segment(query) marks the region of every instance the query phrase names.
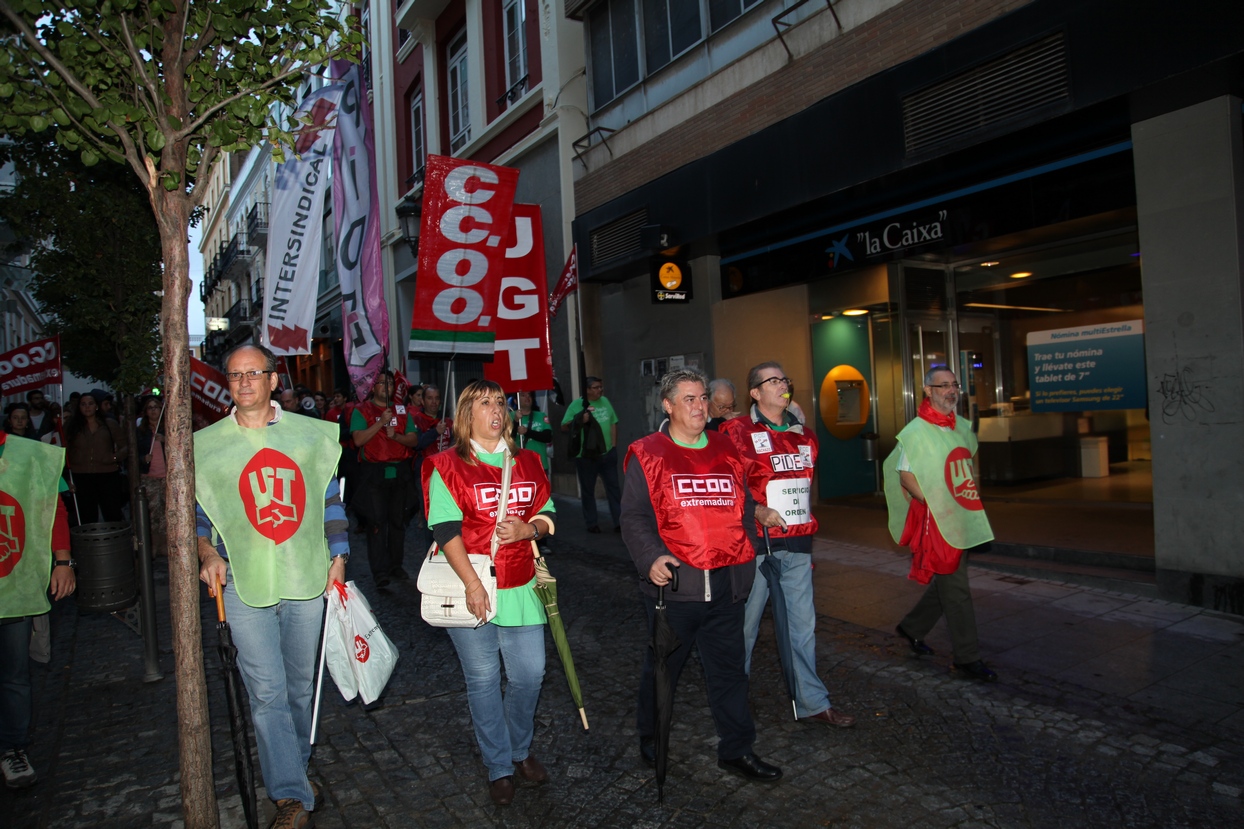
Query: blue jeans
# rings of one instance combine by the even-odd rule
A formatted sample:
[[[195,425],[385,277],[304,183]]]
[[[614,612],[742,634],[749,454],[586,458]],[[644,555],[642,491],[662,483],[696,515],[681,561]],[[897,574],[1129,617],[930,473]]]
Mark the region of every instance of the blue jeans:
[[[477,628],[449,628],[448,632],[457,651],[466,681],[468,701],[476,737],[490,782],[514,774],[514,764],[528,758],[534,730],[534,716],[541,689],[545,666],[544,625],[504,627],[489,623]],[[501,669],[503,661],[508,684],[504,697],[501,688]]]
[[[311,753],[310,736],[316,663],[325,608],[323,597],[303,601],[283,600],[270,607],[256,608],[247,605],[237,596],[231,573],[223,595],[227,617],[238,652],[238,667],[248,692],[261,769],[268,795],[273,800],[297,798],[309,812],[314,806],[314,798],[306,772]]]
[[[598,517],[595,491],[596,480],[598,476],[603,481],[611,517],[615,526],[620,526],[621,492],[618,481],[617,458],[617,447],[613,447],[598,459],[575,458],[582,508],[586,525],[590,527],[598,525]]]
[[[760,623],[767,600],[772,597],[774,623],[781,659],[787,671],[793,671],[796,716],[801,718],[814,715],[831,707],[828,691],[816,671],[816,613],[813,600],[811,554],[778,549],[769,554],[757,556],[757,577],[747,602],[744,627],[747,660],[746,667],[749,674],[752,650],[758,637]]]
[[[29,744],[29,730],[32,713],[32,697],[29,653],[33,619],[28,617],[0,626],[0,753],[15,748],[26,748]]]

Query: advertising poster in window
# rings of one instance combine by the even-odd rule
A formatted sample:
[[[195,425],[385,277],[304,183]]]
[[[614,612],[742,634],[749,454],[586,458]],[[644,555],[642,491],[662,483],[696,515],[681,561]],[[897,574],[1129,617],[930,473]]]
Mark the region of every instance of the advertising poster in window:
[[[1027,349],[1031,411],[1036,412],[1055,412],[1145,408],[1147,398],[1143,328],[1143,320],[1128,320],[1077,327],[1030,332],[1027,336]]]

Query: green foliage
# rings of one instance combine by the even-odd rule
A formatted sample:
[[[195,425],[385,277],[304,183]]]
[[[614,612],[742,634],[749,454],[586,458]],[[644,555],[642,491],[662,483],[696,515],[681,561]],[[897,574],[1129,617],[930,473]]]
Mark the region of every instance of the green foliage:
[[[0,133],[43,133],[89,166],[105,158],[128,163],[151,191],[158,187],[192,194],[197,177],[206,174],[221,152],[243,150],[267,140],[278,154],[297,137],[283,125],[267,124],[274,103],[295,104],[298,84],[309,73],[322,71],[328,60],[357,53],[362,37],[334,15],[335,4],[322,0],[86,0],[53,3],[42,0],[0,0],[0,38],[10,30],[19,33],[0,40]]]
[[[48,316],[50,332],[60,334],[64,363],[70,370],[131,393],[153,382],[159,371],[160,237],[146,192],[126,167],[110,162],[88,167],[44,137],[32,136],[11,144],[0,144],[0,162],[12,162],[19,178],[12,192],[0,192],[0,217],[12,227],[19,241],[14,246],[30,253],[34,278],[33,293]]]

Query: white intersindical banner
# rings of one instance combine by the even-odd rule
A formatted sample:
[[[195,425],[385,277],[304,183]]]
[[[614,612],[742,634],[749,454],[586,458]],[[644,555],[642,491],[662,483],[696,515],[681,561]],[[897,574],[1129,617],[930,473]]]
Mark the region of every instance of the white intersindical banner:
[[[311,122],[303,127],[294,149],[295,156],[278,165],[271,203],[266,275],[264,286],[263,341],[277,355],[309,354],[317,301],[323,225],[323,208],[338,109],[343,91],[343,85],[332,83],[307,95],[295,116]]]

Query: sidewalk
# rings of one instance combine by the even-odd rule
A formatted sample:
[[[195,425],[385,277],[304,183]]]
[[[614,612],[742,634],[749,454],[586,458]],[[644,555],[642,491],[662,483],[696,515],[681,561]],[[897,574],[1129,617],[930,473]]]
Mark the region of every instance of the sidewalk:
[[[446,634],[421,623],[413,580],[379,595],[367,573],[364,539],[354,535],[349,575],[366,593],[402,656],[386,694],[373,708],[346,705],[328,680],[312,774],[326,794],[315,820],[320,829],[429,826],[653,827],[1225,826],[1244,822],[1244,627],[1237,618],[1157,601],[973,568],[972,579],[984,653],[1002,677],[994,686],[960,681],[948,674],[949,646],[941,626],[928,638],[938,657],[917,660],[892,631],[922,588],[906,579],[907,557],[882,549],[818,541],[816,551],[820,670],[837,706],[860,717],[855,729],[844,731],[792,722],[767,620],[754,658],[751,698],[758,728],[757,754],[785,768],[785,780],[771,787],[745,782],[716,769],[714,732],[699,670],[687,669],[678,692],[665,805],[658,807],[652,773],[638,761],[634,719],[636,686],[646,638],[633,567],[617,534],[587,535],[576,501],[560,498],[557,550],[551,558],[593,728],[583,733],[551,644],[533,751],[551,771],[548,786],[519,789],[513,807],[492,807],[470,725],[461,670]],[[112,616],[80,615],[63,601],[53,611],[53,662],[36,674],[36,732],[30,759],[43,780],[31,791],[0,793],[0,825],[8,827],[180,827],[175,700],[167,614],[167,577],[158,570],[164,682],[142,684],[141,640]],[[242,826],[215,642],[214,608],[203,593],[204,655],[209,682],[215,780],[225,828]],[[407,570],[417,571],[418,557],[408,544]]]

